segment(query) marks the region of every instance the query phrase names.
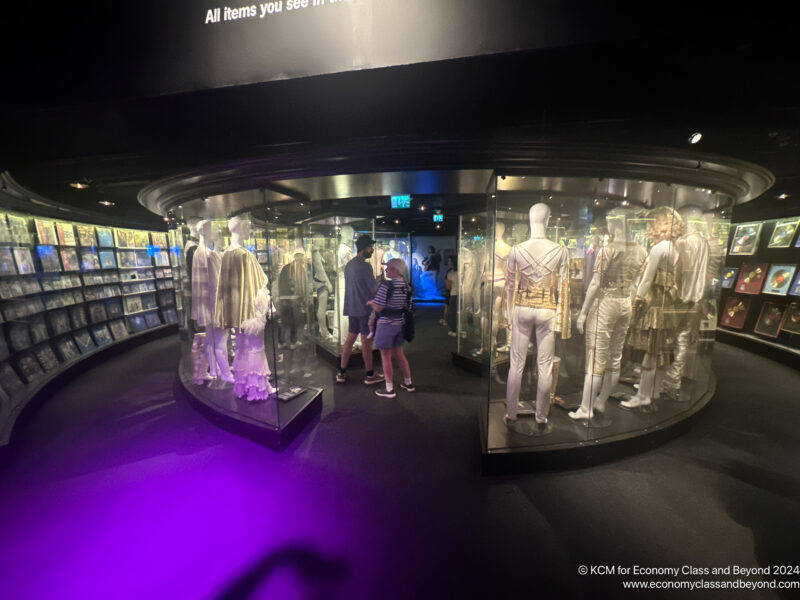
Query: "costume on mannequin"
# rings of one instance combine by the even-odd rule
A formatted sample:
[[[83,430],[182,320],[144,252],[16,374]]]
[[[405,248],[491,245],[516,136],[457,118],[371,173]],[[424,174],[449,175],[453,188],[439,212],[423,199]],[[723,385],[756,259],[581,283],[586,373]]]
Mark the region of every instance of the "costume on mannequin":
[[[679,256],[675,242],[685,231],[684,223],[679,214],[669,207],[660,207],[649,211],[647,216],[650,221],[646,234],[654,243],[643,266],[634,301],[634,313],[629,336],[629,343],[633,348],[644,352],[639,389],[635,395],[619,403],[624,408],[650,407],[653,398],[660,386],[664,371],[671,361],[678,321],[675,311],[678,289],[678,268]]]
[[[336,313],[338,317],[334,325],[334,338],[338,340],[338,344],[343,344],[347,334],[343,312],[343,308],[345,289],[345,276],[344,269],[348,262],[355,256],[354,249],[354,231],[352,227],[346,225],[341,228],[339,245],[337,249],[337,279],[335,299]]]
[[[462,244],[460,250],[458,266],[459,266],[459,284],[461,291],[459,293],[462,314],[473,311],[473,295],[472,291],[473,287],[476,283],[477,271],[474,254],[466,244]]]
[[[279,338],[279,344],[284,347],[288,342],[293,349],[298,342],[297,333],[298,323],[305,310],[305,302],[308,296],[307,281],[307,272],[305,264],[305,255],[302,249],[294,249],[294,261],[282,267],[279,277],[279,313],[281,317],[281,322]]]
[[[632,304],[636,280],[648,253],[641,246],[630,241],[628,220],[632,213],[617,209],[607,215],[607,228],[612,237],[611,243],[597,252],[592,279],[576,324],[579,333],[583,334],[585,325],[586,363],[582,401],[580,407],[568,415],[574,419],[593,419],[595,412],[603,412],[608,398],[619,380],[624,345],[632,317]]]
[[[333,286],[326,271],[324,259],[321,252],[318,248],[314,248],[312,252],[312,271],[313,283],[317,296],[317,324],[320,337],[327,339],[332,338],[327,325],[327,309],[329,294],[333,292]]]
[[[266,399],[276,391],[269,380],[271,374],[264,348],[264,330],[267,314],[271,313],[270,297],[266,287],[267,279],[254,255],[242,246],[243,241],[249,237],[250,222],[234,216],[228,223],[232,238],[231,244],[222,255],[220,277],[217,293],[214,323],[218,329],[232,329],[236,331],[236,352],[233,363],[234,377],[234,392],[238,398],[246,396],[249,401]]]
[[[563,339],[570,338],[571,326],[569,307],[569,254],[566,248],[546,239],[546,228],[550,215],[550,208],[541,202],[530,207],[531,239],[514,246],[508,255],[508,267],[505,285],[506,302],[510,308],[512,329],[510,361],[506,397],[506,414],[504,420],[508,424],[516,420],[521,382],[531,336],[535,331],[537,347],[537,365],[538,373],[536,407],[536,422],[541,425],[547,422],[550,406],[550,396],[553,380],[554,349],[556,333],[560,333]]]
[[[497,336],[502,320],[506,327],[511,324],[507,314],[509,308],[506,302],[506,282],[507,262],[511,247],[504,241],[503,236],[505,232],[505,223],[497,222],[495,227],[494,268],[491,273],[491,263],[492,255],[488,253],[485,256],[483,274],[482,278],[486,284],[491,286],[491,297],[490,301],[491,313],[491,336],[489,340],[489,351],[495,349],[497,342]],[[482,330],[485,334],[481,337],[485,338],[489,323],[485,312],[482,316]],[[507,339],[504,346],[496,350],[500,351],[506,351],[510,348]],[[483,353],[486,349],[482,347],[479,353]]]
[[[680,276],[677,308],[678,320],[674,358],[670,366],[666,369],[663,380],[664,390],[669,398],[676,401],[680,398],[679,393],[683,376],[686,375],[687,365],[693,363],[691,359],[696,353],[696,345],[699,337],[702,303],[706,292],[709,257],[709,244],[706,237],[707,224],[701,209],[694,207],[685,207],[678,211],[686,225],[687,233],[676,241],[679,255],[679,272]]]
[[[209,378],[219,378],[223,381],[233,383],[233,378],[228,360],[227,330],[215,328],[214,319],[221,260],[220,255],[209,247],[211,231],[211,221],[203,220],[197,223],[199,242],[194,254],[192,264],[192,317],[198,325],[205,328],[205,350],[209,368]]]

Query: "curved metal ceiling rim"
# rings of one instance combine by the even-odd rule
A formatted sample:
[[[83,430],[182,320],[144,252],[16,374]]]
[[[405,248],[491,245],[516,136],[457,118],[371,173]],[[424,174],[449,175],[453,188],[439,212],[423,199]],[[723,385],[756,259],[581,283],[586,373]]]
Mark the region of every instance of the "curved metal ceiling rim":
[[[210,166],[155,181],[142,189],[138,195],[139,202],[152,212],[162,215],[183,202],[203,197],[252,189],[285,180],[352,174],[448,170],[493,170],[499,173],[577,177],[636,179],[708,188],[733,197],[736,203],[745,202],[761,195],[775,183],[775,176],[764,167],[734,158],[676,149],[635,146],[617,146],[602,144],[571,144],[519,141],[452,140],[391,142],[383,139],[331,147],[283,147],[268,155]]]

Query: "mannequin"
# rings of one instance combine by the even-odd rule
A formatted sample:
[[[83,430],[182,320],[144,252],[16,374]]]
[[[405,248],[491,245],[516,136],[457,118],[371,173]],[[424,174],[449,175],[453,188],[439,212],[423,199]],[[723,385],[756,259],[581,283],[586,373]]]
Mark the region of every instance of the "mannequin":
[[[371,260],[375,274],[376,272],[380,278],[383,274],[383,263],[387,261],[384,257],[385,250],[383,244],[380,242],[378,242],[375,247],[375,251]]]
[[[506,313],[508,309],[505,290],[507,279],[507,261],[511,248],[504,240],[505,224],[498,221],[495,227],[494,264],[494,272],[490,274],[492,255],[486,253],[485,258],[482,279],[492,286],[491,302],[492,318],[491,337],[489,341],[489,350],[496,348],[497,334],[499,329],[501,316],[506,316],[505,321],[508,325],[509,321]],[[485,313],[482,318],[482,329],[485,333],[487,329],[487,318]],[[507,351],[509,347],[507,342],[504,347],[497,349]]]
[[[329,294],[333,292],[333,286],[326,271],[324,259],[318,247],[312,250],[312,271],[313,283],[317,296],[317,324],[320,337],[324,339],[330,339],[331,335],[327,326],[327,309]]]
[[[184,295],[191,298],[191,280],[194,254],[198,245],[198,237],[197,224],[201,221],[198,217],[193,217],[188,220],[187,224],[189,228],[189,237],[184,247],[184,254],[186,262],[187,274],[186,284],[184,287]]]
[[[701,311],[707,285],[707,278],[709,259],[709,250],[707,222],[701,210],[693,206],[688,206],[678,210],[686,226],[687,232],[677,240],[677,246],[680,257],[679,269],[680,275],[677,310],[679,322],[677,327],[675,355],[672,363],[665,372],[663,382],[667,397],[674,401],[679,401],[682,380],[690,357],[694,355],[699,334]]]
[[[677,284],[679,257],[676,241],[685,232],[685,225],[679,214],[669,207],[659,207],[648,212],[650,222],[646,234],[654,243],[644,264],[634,301],[634,313],[629,339],[632,348],[645,352],[641,368],[641,375],[638,392],[620,403],[622,407],[631,409],[651,406],[653,396],[660,385],[665,370],[669,365],[674,346],[677,318],[674,308],[678,289]]]
[[[347,332],[345,331],[346,327],[342,326],[345,322],[343,314],[343,306],[345,290],[345,282],[344,269],[346,265],[355,255],[353,247],[354,231],[352,227],[346,225],[341,227],[340,236],[340,241],[337,251],[337,280],[335,297],[337,320],[334,326],[334,336],[340,345],[344,343]]]
[[[223,382],[234,383],[228,360],[227,331],[214,326],[216,298],[221,262],[220,254],[210,248],[211,222],[207,220],[200,220],[196,227],[199,237],[197,248],[194,254],[192,269],[192,317],[198,325],[206,328],[205,343],[205,351],[209,369],[209,378],[220,378]]]
[[[298,346],[297,331],[298,320],[305,311],[305,302],[308,296],[307,283],[307,272],[305,262],[305,252],[300,248],[295,248],[294,253],[294,260],[282,268],[279,277],[279,310],[281,318],[279,341],[280,346],[285,346],[288,340],[291,350]]]
[[[270,371],[264,348],[264,330],[267,315],[272,313],[270,296],[266,287],[267,279],[254,255],[244,248],[243,243],[249,236],[251,222],[239,217],[232,217],[227,224],[231,233],[231,244],[222,255],[220,276],[213,323],[218,329],[236,329],[236,353],[233,364],[234,376],[234,392],[238,398],[246,396],[248,401],[264,400],[277,391],[269,381]]]
[[[597,251],[592,280],[588,287],[585,300],[576,323],[577,330],[582,334],[586,331],[586,371],[581,406],[568,415],[573,419],[592,419],[596,412],[604,412],[607,400],[619,380],[623,348],[632,316],[632,298],[635,291],[635,283],[647,254],[645,249],[631,241],[627,224],[633,212],[616,209],[606,216],[607,228],[612,239],[611,243]]]
[[[515,245],[507,256],[508,266],[505,284],[505,300],[511,311],[512,337],[504,422],[510,427],[517,419],[520,386],[531,336],[535,329],[537,348],[537,362],[538,374],[536,408],[536,421],[541,430],[547,422],[550,406],[550,396],[553,380],[554,349],[556,333],[560,333],[563,340],[570,337],[571,324],[569,310],[569,254],[566,248],[546,239],[546,228],[551,213],[547,204],[537,203],[529,211],[531,236],[528,241]]]
[[[516,222],[512,227],[512,231],[511,236],[514,244],[522,243],[527,239],[528,235],[528,225],[523,222]]]
[[[401,258],[400,253],[397,248],[396,240],[392,239],[389,242],[389,246],[385,250],[384,255],[383,262],[387,262],[393,258]]]
[[[459,284],[460,288],[463,292],[459,291],[459,296],[461,304],[461,314],[464,315],[468,311],[473,311],[472,298],[473,300],[472,289],[476,282],[477,270],[474,254],[465,241],[461,246],[458,259],[459,271]]]

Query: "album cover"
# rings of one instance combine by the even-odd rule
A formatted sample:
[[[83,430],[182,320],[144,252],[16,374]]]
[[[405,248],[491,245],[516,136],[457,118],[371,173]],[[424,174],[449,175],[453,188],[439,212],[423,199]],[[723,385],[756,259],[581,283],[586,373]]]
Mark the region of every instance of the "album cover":
[[[18,393],[24,389],[25,385],[11,366],[7,363],[3,363],[0,367],[0,385],[10,397]]]
[[[751,299],[737,296],[731,296],[727,301],[724,308],[721,323],[722,325],[736,329],[742,329],[750,307]]]
[[[734,267],[735,268],[726,268],[723,275],[721,283],[721,288],[732,288],[733,286],[739,269]]]
[[[0,279],[0,299],[9,299],[14,297],[13,292],[10,285],[8,281]]]
[[[145,331],[147,328],[145,321],[142,315],[141,314],[130,317],[129,318],[131,326],[134,332],[138,332]]]
[[[54,343],[56,352],[64,362],[70,362],[75,360],[80,357],[80,353],[73,339],[69,336],[64,336],[57,339]]]
[[[136,266],[136,259],[135,252],[131,250],[117,250],[117,261],[120,268],[131,268]]]
[[[114,247],[114,239],[112,231],[110,228],[102,227],[96,227],[97,238],[98,242],[98,246],[104,248],[110,248]]]
[[[94,340],[99,347],[107,345],[113,341],[110,333],[107,326],[103,324],[91,326],[91,333]]]
[[[21,279],[13,279],[12,291],[16,291],[19,287],[22,293],[16,293],[17,296],[24,295],[30,295],[39,293],[43,291],[43,287],[37,279],[31,278],[25,278]]]
[[[149,246],[150,238],[149,233],[146,231],[134,230],[133,233],[134,247],[137,248],[145,249]]]
[[[73,248],[62,248],[59,252],[64,271],[77,271],[80,267],[78,261],[76,250]]]
[[[177,317],[177,312],[173,309],[167,309],[163,311],[166,323],[177,323],[178,318]]]
[[[58,359],[49,344],[43,344],[36,347],[33,351],[38,361],[46,373],[58,369],[60,364]]]
[[[765,302],[763,306],[754,330],[758,334],[774,338],[778,336],[782,324],[785,311],[785,307],[769,302]]]
[[[8,323],[7,335],[9,347],[14,352],[18,352],[31,346],[32,342],[28,325],[26,323],[18,322]]]
[[[785,296],[788,292],[794,275],[796,270],[796,265],[772,265],[769,270],[762,293],[776,295]]]
[[[152,311],[145,314],[145,320],[148,328],[151,328],[159,326],[162,324],[159,316],[157,311]]]
[[[85,250],[81,252],[81,266],[82,270],[87,271],[98,270],[101,268],[98,254],[91,251]]]
[[[30,274],[35,272],[35,269],[30,249],[21,247],[13,247],[13,252],[16,262],[19,274]]]
[[[94,349],[96,346],[89,333],[87,329],[82,329],[72,334],[75,341],[81,353],[84,354]]]
[[[23,279],[13,279],[8,282],[9,289],[12,297],[16,298],[25,295],[25,290],[23,287]]]
[[[260,251],[264,251],[268,249],[267,248],[266,239],[262,238],[256,238],[255,243],[256,250]]]
[[[70,321],[73,329],[84,327],[88,325],[88,323],[85,312],[84,308],[81,304],[80,306],[74,306],[69,308]]]
[[[55,246],[49,245],[39,245],[37,248],[37,252],[44,272],[59,272],[62,270],[60,261]]]
[[[59,222],[56,225],[58,241],[59,245],[64,246],[76,246],[76,240],[73,225],[69,223]]]
[[[152,260],[150,255],[148,251],[142,250],[136,250],[136,266],[141,267],[149,267],[153,265]]]
[[[115,228],[114,232],[116,239],[116,248],[132,248],[134,243],[133,233],[129,230]]]
[[[143,310],[143,308],[140,296],[131,296],[125,298],[125,310],[126,314],[136,313]]]
[[[168,248],[167,238],[167,234],[162,232],[151,232],[150,234],[152,241],[152,245],[162,248]]]
[[[5,214],[0,214],[0,243],[12,243],[13,241],[12,235],[7,223]]]
[[[58,239],[55,231],[54,222],[40,219],[34,219],[39,244],[45,245],[54,245],[58,244]]]
[[[146,294],[141,296],[142,306],[143,310],[147,310],[157,308],[157,303],[156,299],[155,294]]]
[[[15,215],[7,214],[7,219],[13,240],[19,244],[28,244],[32,243],[32,237],[28,227],[28,222],[26,218],[14,216]]]
[[[175,306],[175,302],[174,293],[169,290],[165,291],[159,292],[159,305],[163,307],[170,307]]]
[[[129,334],[126,326],[123,319],[118,319],[109,322],[109,327],[112,335],[115,340],[118,340],[127,337]]]
[[[155,265],[162,267],[169,267],[169,256],[168,251],[162,250],[155,253],[154,256]]]
[[[116,263],[114,253],[113,251],[100,251],[99,256],[101,267],[102,269],[116,268]]]
[[[96,246],[95,229],[93,226],[87,225],[77,225],[76,227],[79,244],[83,247],[90,248]]]
[[[29,384],[39,380],[45,375],[38,361],[33,353],[27,353],[19,358],[17,362],[18,370],[22,373],[23,377]]]
[[[795,233],[800,222],[800,217],[793,217],[795,218],[783,219],[777,221],[768,245],[769,248],[785,248],[790,246]]]
[[[83,294],[83,290],[77,289],[71,292],[73,300],[73,303],[82,303],[85,299]]]
[[[0,275],[16,275],[17,271],[12,252],[10,248],[6,247],[0,247]]]
[[[738,224],[734,232],[730,255],[750,255],[754,254],[757,248],[763,223],[757,223],[750,223]]]
[[[107,320],[107,315],[104,302],[100,301],[89,304],[89,319],[91,323],[97,323],[102,322]]]
[[[106,303],[107,314],[109,319],[117,318],[123,316],[123,308],[122,303],[120,298],[110,298]]]
[[[767,268],[767,263],[760,263],[756,264],[750,263],[744,263],[739,271],[737,283],[735,288],[737,292],[747,294],[758,294],[765,279]]]
[[[30,335],[32,344],[38,344],[43,342],[50,337],[48,333],[47,326],[44,315],[42,314],[37,314],[32,316],[29,322]]]
[[[72,327],[67,310],[62,309],[52,311],[47,314],[47,321],[53,336],[60,335],[69,332]]]

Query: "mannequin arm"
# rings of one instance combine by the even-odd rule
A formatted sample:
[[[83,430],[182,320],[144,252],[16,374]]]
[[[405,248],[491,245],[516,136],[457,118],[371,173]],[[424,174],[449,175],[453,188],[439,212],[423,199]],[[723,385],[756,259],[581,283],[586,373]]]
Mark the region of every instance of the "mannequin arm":
[[[576,325],[577,329],[580,334],[584,334],[584,325],[588,314],[599,292],[601,286],[600,282],[602,278],[599,273],[596,272],[586,292],[585,300],[580,312]]]
[[[644,264],[642,275],[636,290],[636,301],[640,301],[644,299],[649,290],[656,275],[663,250],[663,245],[657,244],[650,252]]]
[[[516,252],[512,249],[508,256],[505,288],[506,304],[506,309],[508,312],[510,317],[514,304],[515,289],[517,275]]]

